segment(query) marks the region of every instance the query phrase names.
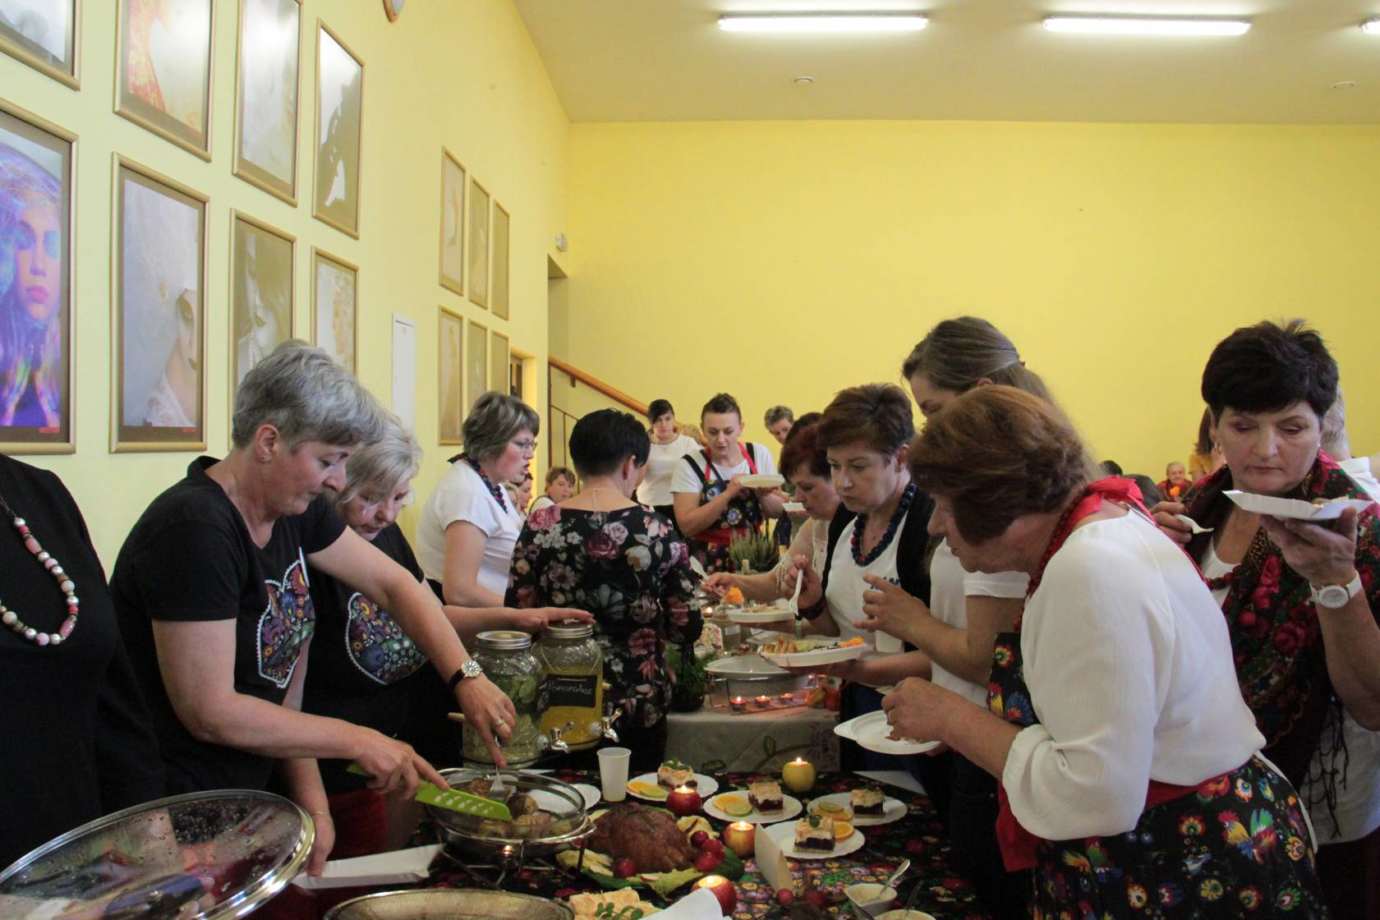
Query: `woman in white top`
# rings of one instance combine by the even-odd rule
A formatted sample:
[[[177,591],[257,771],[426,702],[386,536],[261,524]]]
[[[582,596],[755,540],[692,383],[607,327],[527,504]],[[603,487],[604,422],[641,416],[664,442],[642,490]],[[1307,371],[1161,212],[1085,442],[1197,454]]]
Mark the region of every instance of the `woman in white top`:
[[[1228,633],[1220,611],[1190,560],[1155,527],[1118,479],[1092,483],[1091,465],[1077,432],[1049,402],[1010,387],[988,385],[964,394],[931,419],[911,450],[911,471],[936,500],[930,531],[945,537],[966,571],[1026,571],[1031,592],[1015,631],[997,636],[989,710],[929,681],[907,680],[883,702],[896,736],[940,740],[1000,779],[1005,796],[997,833],[1008,868],[1033,867],[1035,916],[1145,916],[1148,907],[1172,916],[1239,916],[1245,911],[1324,916],[1307,821],[1293,786],[1258,754],[1264,742],[1237,686]]]
[[[544,493],[531,503],[529,515],[537,510],[564,502],[576,493],[577,483],[576,474],[569,467],[557,466],[550,469],[545,478],[546,487]]]
[[[678,432],[674,408],[667,399],[655,399],[648,405],[647,416],[650,427],[651,449],[644,478],[636,491],[637,501],[658,511],[674,522],[675,517],[671,487],[674,473],[686,455],[700,450],[700,444],[693,438]]]

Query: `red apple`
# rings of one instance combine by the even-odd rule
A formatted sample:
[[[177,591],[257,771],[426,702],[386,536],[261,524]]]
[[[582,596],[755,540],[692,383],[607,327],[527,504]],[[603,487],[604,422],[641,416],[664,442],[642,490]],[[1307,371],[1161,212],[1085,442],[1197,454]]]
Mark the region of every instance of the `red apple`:
[[[822,909],[828,906],[828,900],[824,892],[817,889],[806,892],[805,897],[806,901],[811,905]]]
[[[716,875],[709,875],[697,881],[693,887],[698,888],[709,888],[719,900],[722,913],[726,916],[731,916],[737,904],[737,896],[736,889],[733,883],[722,876]]]
[[[617,860],[614,864],[614,875],[620,878],[626,878],[631,877],[637,874],[637,870],[634,862],[631,858],[625,857]]]
[[[706,840],[710,839],[709,835],[705,830],[694,831],[690,838],[690,842],[697,848],[702,848]]]
[[[701,807],[701,798],[696,790],[687,786],[680,786],[671,791],[668,795],[666,802],[667,807],[673,814],[682,817],[696,813]]]
[[[721,863],[722,857],[711,852],[706,851],[702,851],[695,859],[693,864],[695,869],[703,873],[710,873]]]
[[[717,857],[721,858],[725,850],[725,845],[720,839],[707,837],[700,848],[703,852],[711,853]]]
[[[795,895],[794,890],[783,888],[777,890],[775,894],[775,899],[778,905],[785,907],[791,906],[795,899]]]
[[[755,851],[755,826],[747,822],[735,822],[724,828],[722,842],[740,857],[745,858],[752,856]]]

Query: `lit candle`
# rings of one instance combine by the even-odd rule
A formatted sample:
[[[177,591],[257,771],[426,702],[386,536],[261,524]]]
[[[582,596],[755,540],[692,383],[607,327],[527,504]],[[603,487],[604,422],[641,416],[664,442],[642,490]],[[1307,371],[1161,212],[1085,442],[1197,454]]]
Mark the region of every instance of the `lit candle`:
[[[744,821],[730,823],[723,833],[724,843],[740,857],[747,858],[755,853],[755,825]]]
[[[735,711],[743,712],[746,708],[746,700],[742,695],[732,697],[730,701],[731,708]]]
[[[780,699],[784,702],[788,702],[794,700],[794,694],[790,691],[781,693]]]
[[[704,888],[708,889],[716,896],[719,901],[722,912],[725,916],[731,916],[737,904],[736,888],[732,882],[720,875],[708,875],[695,882],[693,887],[697,889]]]
[[[671,791],[668,795],[666,804],[668,809],[674,814],[681,817],[693,814],[699,810],[702,802],[701,798],[697,791],[691,787],[682,785]]]
[[[816,774],[814,766],[802,757],[798,757],[782,767],[782,778],[784,783],[792,792],[805,792],[811,789],[815,782]]]
[[[765,695],[760,695],[755,698],[755,702],[758,706],[765,707],[770,704],[770,698]]]

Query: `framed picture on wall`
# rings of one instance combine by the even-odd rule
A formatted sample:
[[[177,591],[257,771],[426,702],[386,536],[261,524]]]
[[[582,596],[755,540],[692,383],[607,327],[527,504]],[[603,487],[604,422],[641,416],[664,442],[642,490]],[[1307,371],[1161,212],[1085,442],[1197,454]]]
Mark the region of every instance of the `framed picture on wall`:
[[[509,367],[510,349],[508,336],[493,330],[490,334],[490,350],[489,389],[506,394],[509,392]]]
[[[510,214],[495,200],[493,208],[491,285],[490,290],[491,309],[497,318],[509,319],[509,276]]]
[[[360,190],[360,171],[362,134],[363,63],[323,22],[318,21],[317,44],[316,125],[314,216],[354,238],[359,238]]]
[[[234,392],[250,370],[280,344],[291,337],[294,311],[294,289],[293,276],[296,238],[236,211],[231,211],[231,252],[231,402],[233,406]]]
[[[206,403],[206,196],[117,156],[115,162],[112,279],[112,363],[115,378],[112,390],[112,451],[205,450]]]
[[[469,299],[479,306],[487,306],[489,301],[489,225],[490,195],[475,179],[470,180],[467,260]]]
[[[6,0],[0,7],[0,49],[21,61],[75,89],[80,86],[79,69],[78,25],[80,21],[80,0]]]
[[[439,283],[458,294],[464,295],[464,205],[466,174],[463,166],[443,147],[441,165],[441,223]]]
[[[488,346],[486,331],[483,326],[470,321],[467,333],[468,337],[465,366],[466,388],[466,405],[470,407],[489,389],[487,370]]]
[[[349,263],[314,248],[312,280],[312,326],[314,343],[323,348],[352,373],[356,372],[356,364],[358,329],[357,304],[357,267]]]
[[[239,0],[239,24],[237,61],[235,133],[233,172],[239,177],[295,206],[297,199],[297,137],[301,27],[301,0]]]
[[[441,445],[458,445],[463,442],[462,429],[464,414],[463,388],[464,382],[463,319],[443,307],[439,310],[438,403],[439,409],[438,440]]]
[[[210,161],[210,106],[213,35],[213,0],[184,0],[174,3],[145,0],[118,0],[115,112],[201,157]]]
[[[0,263],[0,451],[7,453],[71,453],[74,449],[73,421],[74,383],[72,296],[74,255],[71,245],[73,227],[75,136],[25,111],[0,103],[0,229],[0,257],[9,264]]]

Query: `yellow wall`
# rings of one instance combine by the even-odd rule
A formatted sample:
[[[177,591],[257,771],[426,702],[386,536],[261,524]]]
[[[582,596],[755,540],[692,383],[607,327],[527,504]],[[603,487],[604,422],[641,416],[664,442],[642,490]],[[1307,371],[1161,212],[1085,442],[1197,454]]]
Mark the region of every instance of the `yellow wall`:
[[[571,127],[569,360],[642,400],[668,396],[686,418],[717,390],[732,391],[744,406],[749,437],[767,442],[760,413],[781,401],[799,410],[821,408],[839,387],[898,378],[900,360],[935,321],[964,312],[987,317],[1009,334],[1075,417],[1098,455],[1153,474],[1187,453],[1200,417],[1198,378],[1213,344],[1236,326],[1266,318],[1303,315],[1320,327],[1341,365],[1357,452],[1380,450],[1380,381],[1372,358],[1380,335],[1380,274],[1375,269],[1380,242],[1380,127],[1214,126],[868,122],[584,124]]]
[[[304,45],[299,86],[299,203],[296,209],[231,175],[238,2],[221,0],[215,4],[211,163],[204,162],[113,113],[115,3],[111,0],[82,3],[82,88],[76,92],[0,53],[0,97],[78,133],[75,310],[77,372],[75,456],[21,458],[61,474],[82,507],[102,557],[110,565],[128,528],[154,495],[181,476],[193,454],[111,455],[108,450],[110,364],[109,333],[112,152],[117,152],[210,196],[208,275],[208,452],[220,456],[227,448],[229,401],[228,292],[230,211],[235,208],[297,236],[295,330],[306,337],[310,313],[310,249],[314,244],[360,266],[360,376],[386,403],[391,400],[391,313],[403,313],[417,321],[418,434],[428,456],[416,488],[429,492],[450,449],[436,446],[437,307],[442,303],[510,336],[512,346],[536,358],[535,402],[545,411],[547,242],[564,227],[568,122],[516,9],[506,0],[410,3],[398,23],[389,25],[379,0],[303,0]],[[356,241],[312,218],[310,199],[314,168],[315,29],[321,17],[364,62],[361,238]],[[437,285],[441,145],[446,145],[512,215],[511,321],[503,321]]]

